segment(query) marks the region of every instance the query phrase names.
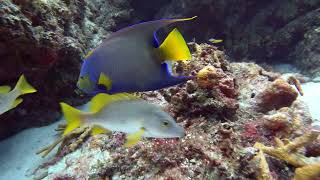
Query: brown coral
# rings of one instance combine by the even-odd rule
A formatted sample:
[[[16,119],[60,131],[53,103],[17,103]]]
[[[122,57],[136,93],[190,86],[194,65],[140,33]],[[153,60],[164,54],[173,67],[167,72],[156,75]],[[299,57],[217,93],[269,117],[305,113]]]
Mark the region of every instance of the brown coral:
[[[199,45],[195,43],[189,43],[189,46],[196,51],[193,55],[193,60],[183,63],[179,63],[174,69],[174,71],[180,74],[191,75],[197,76],[196,81],[190,81],[183,85],[170,88],[161,92],[165,99],[169,102],[171,107],[168,109],[177,117],[182,116],[186,117],[206,116],[217,117],[220,119],[226,119],[233,118],[239,106],[237,99],[238,93],[237,88],[235,85],[233,74],[229,71],[230,67],[222,51],[218,50],[216,47],[205,44]],[[201,50],[201,54],[196,52]]]
[[[303,118],[296,112],[298,108],[290,107],[292,108],[284,107],[277,111],[273,111],[269,113],[269,114],[262,117],[264,125],[269,129],[271,130],[279,136],[280,136],[280,133],[283,137],[287,137],[291,135],[295,131],[301,128],[303,124]]]
[[[300,168],[297,168],[295,171],[295,175],[293,179],[294,180],[311,180],[320,179],[320,163],[314,163],[316,164],[307,165]]]
[[[286,143],[277,138],[275,140],[277,146],[275,148],[271,147],[264,146],[264,145],[260,143],[256,143],[254,147],[255,147],[261,150],[265,153],[272,156],[276,157],[287,162],[292,165],[296,167],[301,167],[310,164],[310,158],[306,157],[298,152],[297,153],[298,148],[299,148],[303,147],[312,142],[316,140],[320,133],[320,132],[315,131],[311,131],[311,132],[304,135],[295,139],[292,141],[287,141]]]
[[[298,151],[299,148],[304,147],[309,144],[316,140],[320,134],[320,132],[313,130],[313,131],[295,139],[292,141],[282,141],[277,138],[275,139],[276,147],[267,147],[260,143],[257,143],[253,146],[261,150],[259,151],[267,154],[282,160],[296,167],[297,167],[296,172],[294,179],[297,180],[308,179],[312,179],[316,177],[319,177],[320,173],[319,168],[320,170],[320,160],[316,158],[308,157],[305,156]],[[266,164],[261,164],[260,168],[267,170]],[[258,176],[259,177],[264,175],[260,173]]]
[[[277,79],[259,94],[256,97],[257,105],[257,109],[263,112],[266,112],[274,109],[278,109],[282,107],[286,107],[290,106],[297,97],[298,95],[297,91],[292,87],[286,81],[282,79]]]

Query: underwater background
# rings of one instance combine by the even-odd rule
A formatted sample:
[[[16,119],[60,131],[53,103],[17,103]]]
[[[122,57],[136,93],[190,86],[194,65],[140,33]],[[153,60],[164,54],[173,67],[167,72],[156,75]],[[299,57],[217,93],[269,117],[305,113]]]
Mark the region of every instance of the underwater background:
[[[251,0],[161,0],[155,1],[137,0],[0,0],[0,86],[7,85],[14,87],[22,73],[37,92],[21,96],[23,100],[19,105],[0,115],[0,180],[16,179],[178,179],[296,179],[320,179],[320,114],[319,110],[320,92],[320,0],[271,0],[267,1]],[[174,118],[178,125],[184,128],[185,134],[183,138],[144,138],[131,148],[122,147],[127,137],[124,133],[100,134],[92,136],[90,127],[81,127],[69,135],[43,159],[37,152],[59,139],[65,121],[59,103],[64,102],[85,111],[92,96],[82,94],[78,92],[77,81],[83,61],[88,53],[96,48],[105,38],[112,37],[113,33],[126,27],[143,22],[167,18],[187,18],[198,16],[190,21],[178,23],[162,29],[158,33],[158,38],[161,43],[173,27],[177,27],[186,41],[191,53],[191,60],[176,62],[173,66],[174,74],[189,76],[196,74],[196,78],[175,86],[147,92],[139,92],[135,94],[150,103],[159,105]],[[120,48],[119,54],[127,52]],[[141,71],[148,69],[142,66]]]

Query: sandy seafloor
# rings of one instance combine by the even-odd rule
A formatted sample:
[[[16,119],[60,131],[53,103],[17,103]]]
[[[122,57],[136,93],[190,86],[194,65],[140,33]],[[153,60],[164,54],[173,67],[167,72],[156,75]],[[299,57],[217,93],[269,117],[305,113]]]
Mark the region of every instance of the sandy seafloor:
[[[57,138],[56,133],[54,130],[58,124],[63,122],[65,120],[62,119],[57,122],[48,126],[39,128],[34,128],[25,130],[19,133],[14,136],[0,142],[0,180],[20,180],[31,179],[27,175],[31,173],[37,166],[46,160],[35,154],[35,152],[51,143]],[[299,98],[307,103],[310,111],[313,117],[316,120],[315,124],[320,124],[320,111],[319,107],[320,99],[320,83],[315,83],[311,82],[309,83],[303,84],[303,90],[305,94],[302,98],[301,95]],[[50,158],[50,155],[46,158]],[[51,153],[51,155],[55,153]]]

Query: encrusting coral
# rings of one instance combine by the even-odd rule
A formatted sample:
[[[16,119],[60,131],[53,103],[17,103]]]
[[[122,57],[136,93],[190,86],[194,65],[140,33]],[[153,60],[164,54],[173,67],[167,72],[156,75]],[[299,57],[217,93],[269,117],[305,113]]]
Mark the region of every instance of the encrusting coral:
[[[271,180],[275,179],[271,176],[271,173],[265,156],[263,152],[264,151],[259,151],[257,155],[254,157],[253,161],[257,162],[256,163],[257,168],[258,166],[259,172],[257,176],[257,179],[260,180]]]
[[[269,147],[257,142],[254,147],[259,149],[260,151],[257,157],[261,157],[261,162],[263,159],[261,153],[265,153],[269,155],[287,162],[297,168],[295,172],[296,173],[294,177],[295,180],[312,179],[320,176],[320,157],[307,157],[298,151],[300,147],[301,148],[313,142],[319,137],[320,133],[319,131],[312,131],[306,134],[291,141],[287,140],[283,141],[278,138],[275,138],[276,147]],[[256,177],[263,177],[262,180],[267,176],[266,173],[270,172],[267,163],[260,163],[260,174]]]

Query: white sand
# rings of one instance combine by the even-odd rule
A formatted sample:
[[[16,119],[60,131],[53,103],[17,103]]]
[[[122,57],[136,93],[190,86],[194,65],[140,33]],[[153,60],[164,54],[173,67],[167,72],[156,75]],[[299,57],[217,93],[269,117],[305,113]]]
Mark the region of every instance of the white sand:
[[[53,124],[45,127],[28,129],[18,134],[3,141],[0,141],[0,167],[1,171],[0,176],[0,180],[18,180],[31,179],[25,175],[29,174],[45,160],[38,155],[34,154],[41,148],[50,144],[57,138],[54,130],[57,126],[59,122]],[[46,157],[49,158],[50,156]]]
[[[55,153],[58,147],[57,147],[45,158],[41,158],[41,156],[34,154],[39,150],[44,147],[49,145],[55,141],[58,137],[54,129],[60,124],[65,123],[65,119],[61,118],[60,120],[51,125],[39,128],[34,128],[25,130],[19,133],[14,136],[0,142],[0,180],[20,180],[31,179],[30,176],[34,169],[52,157]],[[82,110],[87,110],[87,107],[85,105],[81,107],[76,107]]]
[[[302,88],[304,92],[304,96],[300,96],[299,99],[300,99],[308,104],[309,110],[313,118],[315,123],[320,125],[320,83],[309,82],[302,85]]]

